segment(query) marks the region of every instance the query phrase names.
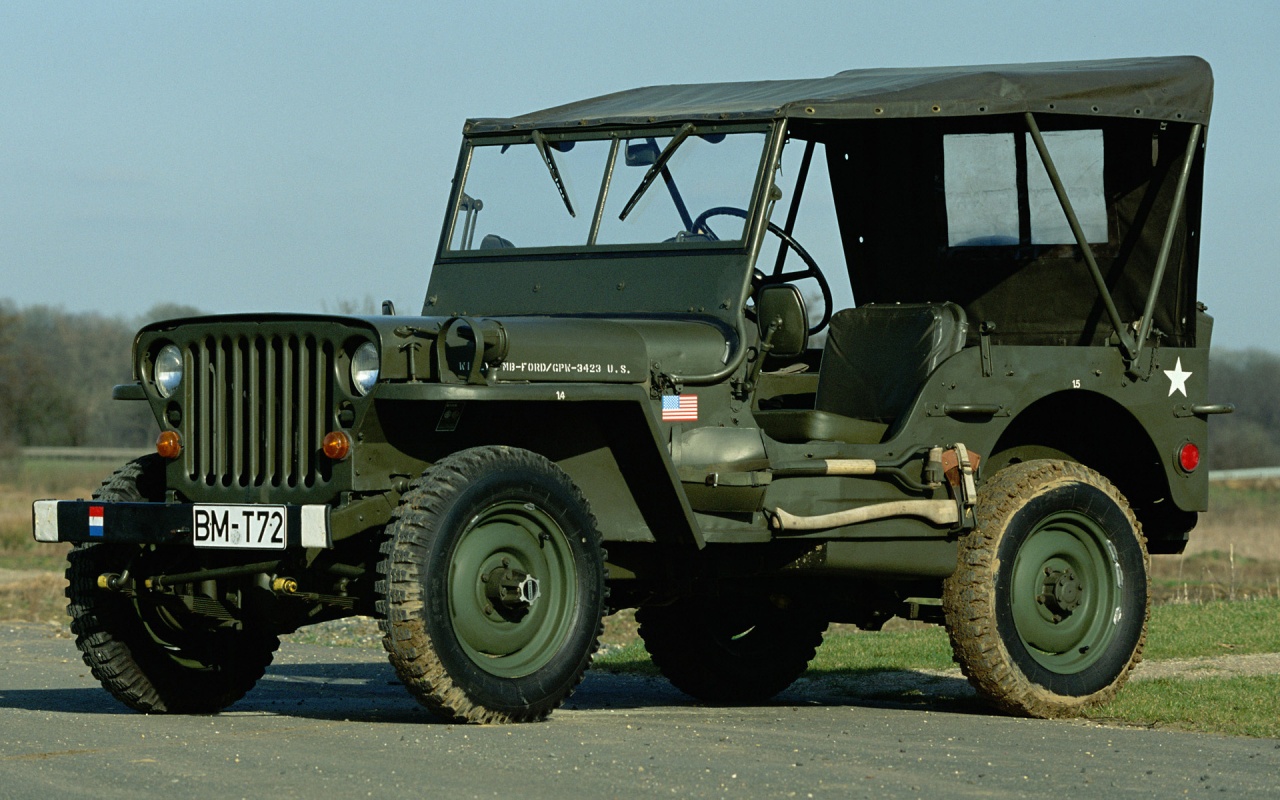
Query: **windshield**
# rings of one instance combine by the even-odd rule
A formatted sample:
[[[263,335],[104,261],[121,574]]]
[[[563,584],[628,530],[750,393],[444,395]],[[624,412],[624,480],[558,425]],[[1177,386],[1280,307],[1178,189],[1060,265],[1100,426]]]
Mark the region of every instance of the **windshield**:
[[[766,141],[765,131],[726,132],[688,125],[683,128],[590,138],[534,133],[521,142],[473,143],[460,200],[450,226],[446,250],[456,252],[509,248],[586,247],[667,243],[694,245],[707,242],[741,240]],[[743,214],[710,213],[727,207]]]

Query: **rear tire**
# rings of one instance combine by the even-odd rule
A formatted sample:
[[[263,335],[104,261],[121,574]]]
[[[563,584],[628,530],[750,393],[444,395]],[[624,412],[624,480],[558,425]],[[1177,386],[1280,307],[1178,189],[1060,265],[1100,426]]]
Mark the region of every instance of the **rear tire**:
[[[1116,694],[1142,656],[1148,615],[1148,556],[1139,524],[1124,497],[1101,475],[1077,463],[1054,460],[1035,460],[1006,467],[979,490],[976,529],[961,539],[957,571],[944,582],[943,610],[955,658],[978,693],[1009,713],[1035,717],[1073,717],[1089,706],[1105,702]]]
[[[263,675],[280,643],[276,635],[248,627],[240,629],[210,625],[169,596],[140,588],[135,595],[98,588],[98,577],[105,573],[121,573],[127,566],[140,575],[163,554],[149,546],[96,543],[77,545],[68,555],[67,581],[68,612],[77,646],[95,678],[117,699],[130,708],[146,713],[212,714],[242,698]],[[158,499],[155,493],[163,484],[163,461],[157,456],[148,456],[129,463],[113,474],[93,496],[107,502],[141,502]]]
[[[669,605],[641,607],[636,614],[640,635],[654,663],[676,688],[702,701],[715,704],[740,704],[766,701],[790,686],[806,669],[821,642],[827,621],[806,609],[778,606],[766,596],[715,603],[697,598],[682,598]]]

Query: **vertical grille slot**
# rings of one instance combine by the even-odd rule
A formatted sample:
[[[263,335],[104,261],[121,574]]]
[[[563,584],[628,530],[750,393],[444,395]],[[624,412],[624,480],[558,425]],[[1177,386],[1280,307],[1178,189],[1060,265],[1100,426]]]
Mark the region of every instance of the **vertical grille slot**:
[[[264,376],[265,400],[260,409],[264,423],[264,433],[262,440],[264,447],[264,475],[267,482],[274,483],[280,461],[280,455],[275,445],[279,426],[277,415],[273,410],[279,406],[280,388],[275,377],[279,368],[280,359],[279,355],[278,338],[274,337],[265,343],[266,364]]]
[[[320,453],[321,440],[331,424],[334,350],[331,342],[313,335],[277,334],[235,334],[206,337],[189,345],[187,358],[192,382],[189,396],[190,412],[184,424],[185,462],[191,480],[209,486],[237,486],[310,487],[330,479],[330,466]]]
[[[273,485],[290,485],[295,461],[293,443],[293,414],[296,401],[294,382],[294,347],[296,340],[290,335],[279,340],[281,349],[281,370],[278,376],[281,391],[279,405],[267,411],[277,410],[280,417],[279,436],[277,443],[280,470],[271,477]]]

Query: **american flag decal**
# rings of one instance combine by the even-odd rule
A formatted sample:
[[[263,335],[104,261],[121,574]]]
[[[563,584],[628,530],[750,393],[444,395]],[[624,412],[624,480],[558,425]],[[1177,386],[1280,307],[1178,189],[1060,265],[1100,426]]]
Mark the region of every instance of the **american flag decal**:
[[[679,395],[668,395],[662,397],[662,421],[669,422],[694,421],[698,420],[698,405],[697,394],[681,394]]]

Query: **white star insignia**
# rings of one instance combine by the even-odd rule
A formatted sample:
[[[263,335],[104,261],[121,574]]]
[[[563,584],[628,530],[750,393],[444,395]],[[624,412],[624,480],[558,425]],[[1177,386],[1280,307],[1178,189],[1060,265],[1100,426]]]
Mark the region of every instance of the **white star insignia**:
[[[1187,397],[1186,385],[1187,379],[1195,373],[1182,370],[1180,356],[1176,362],[1174,371],[1164,370],[1164,374],[1168,377],[1171,383],[1168,394],[1171,397],[1176,390]]]

